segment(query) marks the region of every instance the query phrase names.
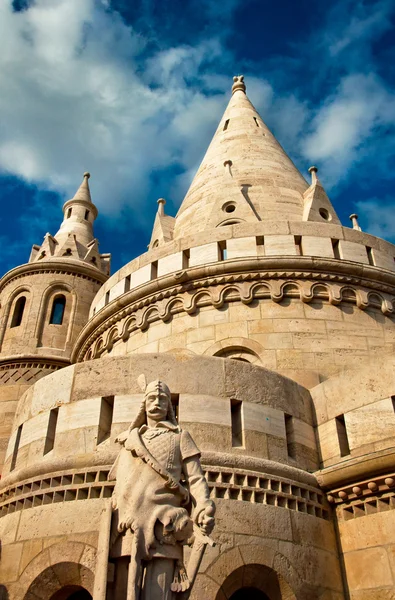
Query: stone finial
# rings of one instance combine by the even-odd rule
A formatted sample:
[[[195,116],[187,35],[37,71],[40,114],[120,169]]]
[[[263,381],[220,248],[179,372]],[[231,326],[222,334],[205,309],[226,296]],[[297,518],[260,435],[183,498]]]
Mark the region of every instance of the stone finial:
[[[83,177],[87,179],[89,179],[91,176],[92,175],[88,172],[84,172]]]
[[[358,215],[356,214],[351,214],[349,218],[351,220],[353,229],[358,231],[362,231],[360,225],[359,227],[358,219]]]
[[[166,201],[164,198],[160,198],[157,200],[158,208],[158,214],[162,216],[165,214],[164,211],[164,207],[166,203]]]
[[[234,76],[233,79],[234,82],[232,88],[232,94],[233,94],[237,91],[241,91],[246,92],[246,86],[244,82],[244,78],[243,74],[238,76]]]
[[[311,166],[308,170],[311,175],[312,179],[312,185],[314,185],[317,181],[317,176],[318,168],[315,166]]]

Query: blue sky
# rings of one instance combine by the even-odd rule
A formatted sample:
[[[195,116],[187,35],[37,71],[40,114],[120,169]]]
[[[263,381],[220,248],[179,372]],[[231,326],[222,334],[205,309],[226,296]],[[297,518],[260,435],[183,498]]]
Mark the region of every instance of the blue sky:
[[[56,233],[62,217],[61,206],[78,188],[84,171],[89,170],[92,196],[100,212],[95,229],[102,252],[113,253],[113,272],[147,248],[158,197],[166,197],[168,213],[175,215],[229,99],[232,75],[244,73],[250,99],[306,178],[309,165],[315,164],[344,225],[349,226],[348,215],[357,211],[364,230],[395,242],[395,202],[394,195],[395,161],[395,0],[276,0],[53,0],[0,0],[0,231],[2,272],[27,261],[32,243],[41,243],[46,232]]]

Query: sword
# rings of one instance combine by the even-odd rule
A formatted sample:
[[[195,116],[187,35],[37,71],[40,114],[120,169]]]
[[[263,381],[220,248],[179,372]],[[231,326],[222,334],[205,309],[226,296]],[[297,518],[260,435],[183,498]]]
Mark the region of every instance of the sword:
[[[187,574],[190,585],[189,589],[182,594],[181,599],[184,600],[188,600],[190,596],[199,568],[203,558],[207,545],[213,547],[216,545],[213,539],[203,533],[198,525],[194,524],[194,532],[195,538],[187,567]]]

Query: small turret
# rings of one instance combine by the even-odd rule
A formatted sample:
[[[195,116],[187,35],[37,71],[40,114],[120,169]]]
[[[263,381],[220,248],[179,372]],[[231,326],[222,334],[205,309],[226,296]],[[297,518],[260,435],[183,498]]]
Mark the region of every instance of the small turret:
[[[88,181],[90,173],[85,173],[83,181],[74,197],[66,202],[63,208],[64,218],[58,233],[54,236],[47,232],[41,245],[34,245],[28,263],[15,268],[4,275],[0,282],[0,303],[2,308],[0,321],[0,414],[5,403],[12,399],[12,409],[7,407],[9,426],[0,431],[0,471],[5,449],[4,442],[8,437],[17,400],[28,387],[49,373],[70,364],[70,358],[73,345],[79,333],[87,321],[92,300],[109,275],[110,254],[99,254],[98,242],[94,237],[92,226],[98,212],[91,199]],[[8,377],[2,377],[6,371]]]
[[[29,262],[34,262],[56,258],[79,260],[92,266],[109,276],[110,262],[110,254],[99,254],[98,242],[94,237],[93,224],[99,212],[92,201],[88,181],[91,173],[85,172],[81,184],[73,198],[65,202],[63,209],[64,218],[58,231],[54,237],[47,233],[41,246],[34,245],[32,251]]]
[[[74,197],[66,202],[63,207],[64,219],[58,232],[56,233],[55,238],[61,246],[71,234],[76,237],[77,242],[85,246],[93,240],[93,223],[98,214],[97,208],[92,201],[88,181],[91,174],[85,171],[82,182]]]
[[[315,165],[309,168],[309,172],[311,175],[311,184],[304,194],[304,202],[303,221],[331,222],[333,224],[342,225],[331,202],[326,193],[322,184],[317,175],[318,169]]]
[[[158,207],[153,228],[149,249],[155,248],[162,244],[172,240],[173,238],[173,233],[175,218],[165,214],[164,207],[166,203],[166,200],[160,197],[157,201]]]

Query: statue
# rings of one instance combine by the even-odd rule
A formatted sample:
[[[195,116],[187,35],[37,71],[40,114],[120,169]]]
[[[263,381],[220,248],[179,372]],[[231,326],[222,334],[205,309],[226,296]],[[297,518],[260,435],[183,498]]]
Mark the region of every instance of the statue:
[[[214,525],[215,504],[209,499],[209,489],[200,464],[200,453],[189,433],[178,426],[172,407],[170,390],[162,381],[153,381],[145,388],[145,396],[137,416],[128,429],[117,437],[121,449],[108,478],[116,479],[112,502],[118,518],[118,533],[124,535],[132,535],[127,590],[127,600],[172,600],[188,598],[207,544],[214,545],[209,537]],[[183,561],[183,546],[193,544],[187,570]]]

